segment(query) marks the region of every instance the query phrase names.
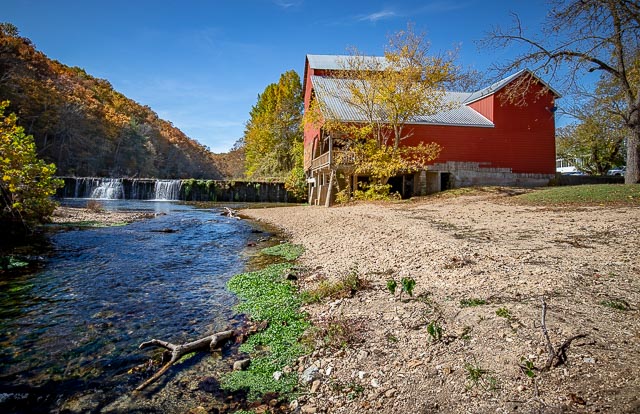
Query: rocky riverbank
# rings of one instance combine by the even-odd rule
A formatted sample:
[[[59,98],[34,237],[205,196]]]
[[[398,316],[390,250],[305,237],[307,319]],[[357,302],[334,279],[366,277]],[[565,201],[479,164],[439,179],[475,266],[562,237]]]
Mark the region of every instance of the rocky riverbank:
[[[640,322],[638,307],[640,300],[640,262],[638,258],[640,211],[637,207],[595,207],[547,208],[516,205],[508,196],[494,193],[479,193],[453,198],[436,198],[392,204],[359,204],[329,209],[309,206],[246,210],[242,214],[279,227],[306,250],[300,261],[308,270],[298,279],[302,289],[314,288],[322,281],[336,281],[355,268],[370,286],[348,298],[330,299],[305,307],[315,322],[330,320],[348,326],[356,341],[342,350],[322,345],[292,368],[301,372],[315,366],[317,374],[309,384],[309,392],[291,405],[305,412],[355,413],[442,412],[638,412],[640,408]],[[544,371],[550,352],[542,331],[542,296],[546,305],[545,325],[554,351],[566,344],[566,362]],[[399,282],[404,278],[416,281],[412,297],[389,293],[387,284],[391,278]]]
[[[114,211],[102,209],[98,204],[93,207],[86,208],[62,206],[58,206],[51,217],[51,223],[58,225],[66,225],[82,227],[111,226],[116,225],[122,225],[154,217],[155,213],[135,211]]]

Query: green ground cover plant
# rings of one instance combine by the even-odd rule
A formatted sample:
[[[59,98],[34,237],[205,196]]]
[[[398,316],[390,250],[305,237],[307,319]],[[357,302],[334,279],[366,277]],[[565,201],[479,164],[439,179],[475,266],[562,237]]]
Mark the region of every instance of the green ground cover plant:
[[[223,376],[221,383],[223,388],[232,391],[244,389],[248,391],[248,399],[255,400],[267,393],[276,393],[285,397],[293,392],[297,382],[297,373],[284,373],[279,380],[274,379],[273,373],[282,370],[308,351],[299,340],[310,325],[307,315],[299,311],[301,300],[294,285],[283,277],[294,266],[290,263],[281,263],[271,265],[261,270],[236,275],[228,283],[228,289],[236,294],[242,301],[237,307],[237,311],[247,314],[254,321],[268,321],[268,328],[251,336],[247,342],[240,346],[240,351],[248,354],[252,362],[246,371],[235,371]]]
[[[496,315],[500,317],[505,318],[509,320],[513,317],[512,316],[509,310],[505,307],[502,307],[496,310]]]
[[[496,378],[491,375],[491,371],[483,368],[475,360],[472,362],[465,362],[464,367],[467,378],[467,388],[471,389],[478,386],[486,391],[492,391],[498,389],[498,383]]]
[[[290,243],[282,243],[262,250],[261,253],[267,255],[281,257],[285,259],[290,261],[295,260],[303,254],[304,250],[303,246]]]

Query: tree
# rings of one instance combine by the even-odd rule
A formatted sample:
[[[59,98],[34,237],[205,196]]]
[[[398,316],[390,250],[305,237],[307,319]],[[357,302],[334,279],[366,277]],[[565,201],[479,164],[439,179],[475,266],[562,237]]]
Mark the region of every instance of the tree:
[[[598,83],[594,93],[578,106],[568,112],[580,122],[558,129],[556,136],[556,152],[558,157],[568,159],[580,159],[582,164],[580,169],[594,175],[602,175],[615,166],[619,166],[624,164],[625,141],[628,134],[623,117],[617,109],[621,102],[616,102],[615,95],[610,93],[611,83],[608,76],[604,76]]]
[[[556,133],[556,153],[558,158],[570,159],[580,159],[579,169],[592,175],[604,175],[607,171],[615,166],[622,165],[624,161],[622,150],[622,145],[624,141],[624,136],[619,129],[612,129],[606,121],[595,116],[585,119],[582,123],[569,125],[558,129]]]
[[[601,72],[610,77],[612,94],[620,97],[623,107],[619,108],[627,131],[627,169],[624,180],[628,184],[640,182],[640,172],[638,164],[640,156],[640,5],[636,0],[551,0],[552,8],[539,36],[535,37],[526,34],[516,14],[514,26],[506,31],[495,27],[484,42],[485,46],[500,49],[516,44],[525,46],[525,51],[509,63],[497,68],[504,73],[532,65],[548,74],[554,82],[563,83],[569,91],[576,92],[581,88],[581,79],[586,72]]]
[[[293,157],[295,161],[295,164],[285,179],[285,189],[295,196],[297,198],[301,200],[305,199],[307,196],[307,186],[306,177],[303,164],[303,154],[304,148],[302,142],[296,142],[293,147]]]
[[[263,93],[259,95],[257,103],[252,107],[243,138],[246,157],[245,164],[245,175],[249,178],[257,178],[274,177],[283,178],[297,165],[296,156],[300,156],[295,149],[297,143],[302,141],[301,121],[302,117],[302,88],[300,79],[296,72],[292,70],[282,74],[278,82],[267,86]]]
[[[5,110],[9,105],[9,101],[3,101],[0,105],[0,200],[0,220],[3,226],[8,226],[13,230],[20,224],[28,228],[32,225],[46,221],[52,213],[56,205],[50,197],[54,195],[58,187],[62,185],[62,181],[54,178],[56,168],[54,164],[48,164],[37,158],[34,141],[32,135],[25,135],[23,128],[16,125],[17,118],[15,114],[5,115]]]
[[[453,81],[458,71],[453,62],[454,54],[439,56],[429,54],[429,45],[422,34],[415,34],[410,25],[407,30],[399,32],[390,38],[383,58],[367,56],[354,49],[343,61],[338,76],[340,84],[336,91],[321,91],[306,121],[332,133],[336,144],[342,148],[344,154],[353,164],[353,173],[370,176],[382,192],[389,178],[399,174],[409,173],[426,168],[428,163],[438,156],[441,147],[434,143],[422,143],[417,146],[402,146],[401,142],[413,135],[409,125],[417,118],[432,115],[452,106],[444,101],[446,85]],[[337,99],[354,112],[358,119],[346,123],[320,95]]]

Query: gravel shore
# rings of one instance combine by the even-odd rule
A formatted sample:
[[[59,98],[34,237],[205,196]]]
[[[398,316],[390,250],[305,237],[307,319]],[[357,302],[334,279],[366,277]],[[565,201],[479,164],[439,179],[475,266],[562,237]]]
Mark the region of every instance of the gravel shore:
[[[372,285],[350,297],[306,307],[314,321],[343,320],[360,341],[344,349],[320,347],[294,369],[319,368],[320,378],[312,385],[313,391],[296,401],[302,412],[356,413],[480,412],[640,412],[640,281],[639,238],[640,209],[636,207],[590,207],[550,208],[523,206],[513,203],[507,194],[481,193],[453,198],[433,198],[402,203],[360,204],[330,208],[307,206],[244,210],[243,215],[281,228],[293,241],[307,248],[300,263],[310,270],[300,282],[302,289],[313,287],[321,280],[336,280],[354,268]],[[555,350],[572,337],[582,334],[567,346],[565,363],[543,372],[549,353],[541,328],[542,296],[546,304],[546,328]],[[415,278],[414,298],[392,296],[387,289],[387,279]],[[439,339],[429,332],[428,325],[442,329]]]
[[[112,211],[93,208],[84,208],[76,207],[58,206],[54,212],[51,218],[52,223],[57,224],[85,226],[101,226],[120,225],[124,223],[129,223],[154,217],[154,213],[134,211]]]

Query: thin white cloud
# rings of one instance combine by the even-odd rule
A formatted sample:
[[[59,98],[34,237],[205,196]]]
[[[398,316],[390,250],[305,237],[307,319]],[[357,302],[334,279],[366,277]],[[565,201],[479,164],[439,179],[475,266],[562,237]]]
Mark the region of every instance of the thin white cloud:
[[[274,0],[274,3],[278,6],[284,9],[287,9],[292,7],[296,7],[302,5],[303,1],[304,0]]]
[[[462,9],[467,7],[471,4],[467,2],[463,3],[437,0],[429,2],[422,6],[411,10],[396,10],[388,8],[378,11],[363,15],[359,15],[351,17],[351,21],[360,22],[366,22],[375,23],[382,20],[396,18],[407,18],[422,14],[430,14],[445,13]]]
[[[466,8],[471,4],[467,2],[436,1],[433,1],[418,9],[413,12],[416,13],[440,13],[454,11]]]
[[[380,11],[364,15],[357,16],[357,21],[368,21],[374,23],[380,20],[392,18],[398,16],[396,12],[392,10],[385,9]]]

